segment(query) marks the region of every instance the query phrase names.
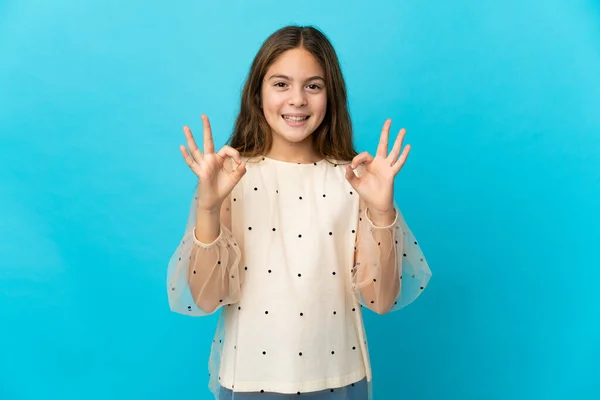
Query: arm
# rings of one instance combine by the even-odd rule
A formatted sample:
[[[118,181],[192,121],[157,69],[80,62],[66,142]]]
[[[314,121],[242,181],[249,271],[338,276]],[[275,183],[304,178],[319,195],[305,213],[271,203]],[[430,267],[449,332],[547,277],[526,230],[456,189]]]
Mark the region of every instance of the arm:
[[[239,268],[239,248],[231,232],[231,199],[229,195],[222,205],[219,213],[215,213],[197,210],[196,224],[192,238],[195,245],[191,250],[191,258],[188,268],[188,280],[191,293],[198,307],[208,313],[212,313],[223,304],[233,304],[239,301],[241,279]]]
[[[359,222],[357,231],[355,265],[356,275],[356,282],[364,305],[379,314],[384,314],[390,310],[400,293],[401,288],[399,276],[402,272],[402,263],[398,261],[396,244],[397,240],[396,235],[397,212],[394,208],[390,213],[376,214],[371,213],[361,198],[359,209]]]
[[[240,290],[243,277],[239,264],[241,253],[238,245],[231,232],[231,201],[229,196],[224,201],[218,213],[204,211],[197,208],[198,186],[192,204],[184,237],[171,259],[168,270],[168,292],[171,311],[189,315],[206,315],[211,314],[224,305],[238,303],[240,296]]]
[[[360,303],[378,314],[382,314],[400,309],[415,300],[425,288],[431,276],[431,272],[417,243],[396,205],[391,213],[377,214],[372,214],[362,199],[359,208],[359,219],[357,232],[355,260],[353,279],[354,287]]]
[[[354,157],[350,165],[346,167],[346,179],[360,196],[358,231],[356,242],[355,264],[353,268],[352,285],[358,300],[361,304],[380,314],[401,308],[415,300],[425,288],[431,276],[431,272],[418,245],[394,201],[394,179],[405,163],[410,150],[409,144],[400,153],[406,129],[400,129],[391,151],[387,150],[391,119],[387,119],[383,127],[375,158],[365,151]],[[369,208],[382,212],[369,216]],[[392,221],[392,209],[395,214]]]

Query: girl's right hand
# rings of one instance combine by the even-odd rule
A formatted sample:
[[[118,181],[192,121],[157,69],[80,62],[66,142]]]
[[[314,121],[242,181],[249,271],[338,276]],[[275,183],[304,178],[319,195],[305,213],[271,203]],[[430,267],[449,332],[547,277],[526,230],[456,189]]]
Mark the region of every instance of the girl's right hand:
[[[238,151],[227,145],[223,147],[216,154],[214,151],[214,144],[210,124],[207,116],[202,114],[204,143],[204,155],[198,148],[189,127],[185,126],[184,131],[190,152],[189,154],[185,146],[181,145],[180,148],[185,162],[199,179],[199,188],[198,207],[207,211],[219,211],[221,205],[225,199],[230,193],[246,172],[246,164],[242,161]],[[237,167],[231,171],[227,171],[225,163],[231,158],[237,163]]]

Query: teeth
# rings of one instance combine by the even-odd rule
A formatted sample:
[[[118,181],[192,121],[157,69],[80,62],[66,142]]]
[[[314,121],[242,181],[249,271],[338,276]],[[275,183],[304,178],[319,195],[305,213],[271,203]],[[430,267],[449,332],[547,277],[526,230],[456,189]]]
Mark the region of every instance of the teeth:
[[[303,117],[285,116],[284,114],[283,118],[287,120],[296,121],[300,121],[304,120],[308,118],[308,116],[304,117]]]

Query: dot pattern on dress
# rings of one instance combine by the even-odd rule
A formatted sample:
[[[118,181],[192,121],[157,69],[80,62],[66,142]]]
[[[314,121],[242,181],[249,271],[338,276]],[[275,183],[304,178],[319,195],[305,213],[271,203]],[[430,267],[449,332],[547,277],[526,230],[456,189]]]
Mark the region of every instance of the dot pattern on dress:
[[[267,355],[267,349],[262,350],[262,355],[265,356]],[[302,357],[304,353],[302,351],[298,352],[298,357]],[[329,236],[333,236],[333,231],[327,231]],[[277,227],[271,227],[272,231],[275,232],[277,231]],[[338,314],[336,310],[331,311],[334,316]],[[269,311],[265,309],[264,314],[269,316]],[[251,231],[253,230],[253,226],[248,226],[248,230]],[[351,232],[352,234],[356,234],[356,229],[352,229]],[[356,312],[356,307],[351,307],[352,312]],[[335,355],[335,350],[330,350],[331,355]],[[322,197],[326,199],[327,194],[323,192]],[[352,350],[356,352],[356,346],[351,346]],[[299,312],[300,317],[304,316],[304,312]],[[298,200],[303,200],[303,196],[298,196]],[[336,276],[336,271],[332,271],[332,276]],[[257,192],[259,188],[254,186],[254,191]],[[299,278],[303,276],[301,273],[296,274]],[[302,238],[302,233],[298,234],[298,238]],[[269,268],[268,272],[270,275],[273,271]],[[372,299],[369,303],[373,304],[376,302]],[[244,266],[244,270],[248,270],[248,266]],[[260,392],[265,393],[265,389],[261,389]],[[363,221],[362,217],[359,216],[359,221]],[[352,274],[356,268],[352,268],[351,270]],[[278,195],[279,191],[280,190],[276,189],[275,191]],[[353,191],[350,191],[349,194],[354,195]],[[398,239],[394,242],[398,245]],[[378,242],[378,246],[380,246],[382,242]],[[407,257],[406,252],[402,256]],[[330,392],[334,392],[334,389],[330,389]],[[233,198],[233,202],[237,200],[236,198]],[[373,279],[373,283],[377,281],[376,279]],[[216,263],[221,264],[221,260]],[[397,301],[393,303],[397,306]],[[191,305],[187,308],[191,310]],[[350,385],[354,387],[354,382]],[[195,269],[192,273],[196,274]],[[415,240],[414,242],[415,246],[417,243]],[[241,310],[241,307],[238,307],[238,310]],[[301,391],[296,394],[300,395]],[[424,261],[422,257],[420,261]],[[358,305],[362,308],[362,304]],[[234,346],[234,350],[238,347]],[[363,211],[360,209],[359,213]],[[356,247],[354,247],[355,252],[356,251]],[[318,165],[315,162],[314,165]],[[355,264],[359,266],[359,263]],[[234,278],[233,274],[231,278]],[[224,302],[221,299],[220,302]],[[232,304],[228,304],[229,307]],[[337,164],[334,165],[337,167]],[[402,276],[399,278],[402,279]],[[171,289],[174,290],[175,288]],[[420,288],[423,289],[423,287]],[[221,342],[221,340],[218,341]]]

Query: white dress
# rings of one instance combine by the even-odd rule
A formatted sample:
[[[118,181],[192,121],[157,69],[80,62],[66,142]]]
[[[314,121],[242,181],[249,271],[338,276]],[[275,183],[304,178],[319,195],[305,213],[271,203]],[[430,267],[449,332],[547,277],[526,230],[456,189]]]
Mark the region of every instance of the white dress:
[[[417,243],[396,206],[396,220],[389,226],[377,227],[369,219],[365,205],[345,178],[345,166],[325,160],[309,164],[297,164],[261,157],[248,162],[246,174],[225,202],[221,215],[221,233],[213,243],[207,244],[197,241],[194,232],[198,186],[193,200],[184,237],[169,263],[167,282],[171,310],[198,317],[215,311],[201,307],[207,303],[199,299],[211,299],[222,312],[213,342],[209,367],[211,389],[217,398],[222,387],[238,392],[270,392],[296,394],[343,387],[366,378],[370,385],[372,378],[362,312],[363,305],[380,313],[396,310],[410,303],[423,291],[432,274]],[[390,281],[400,289],[390,298]]]

